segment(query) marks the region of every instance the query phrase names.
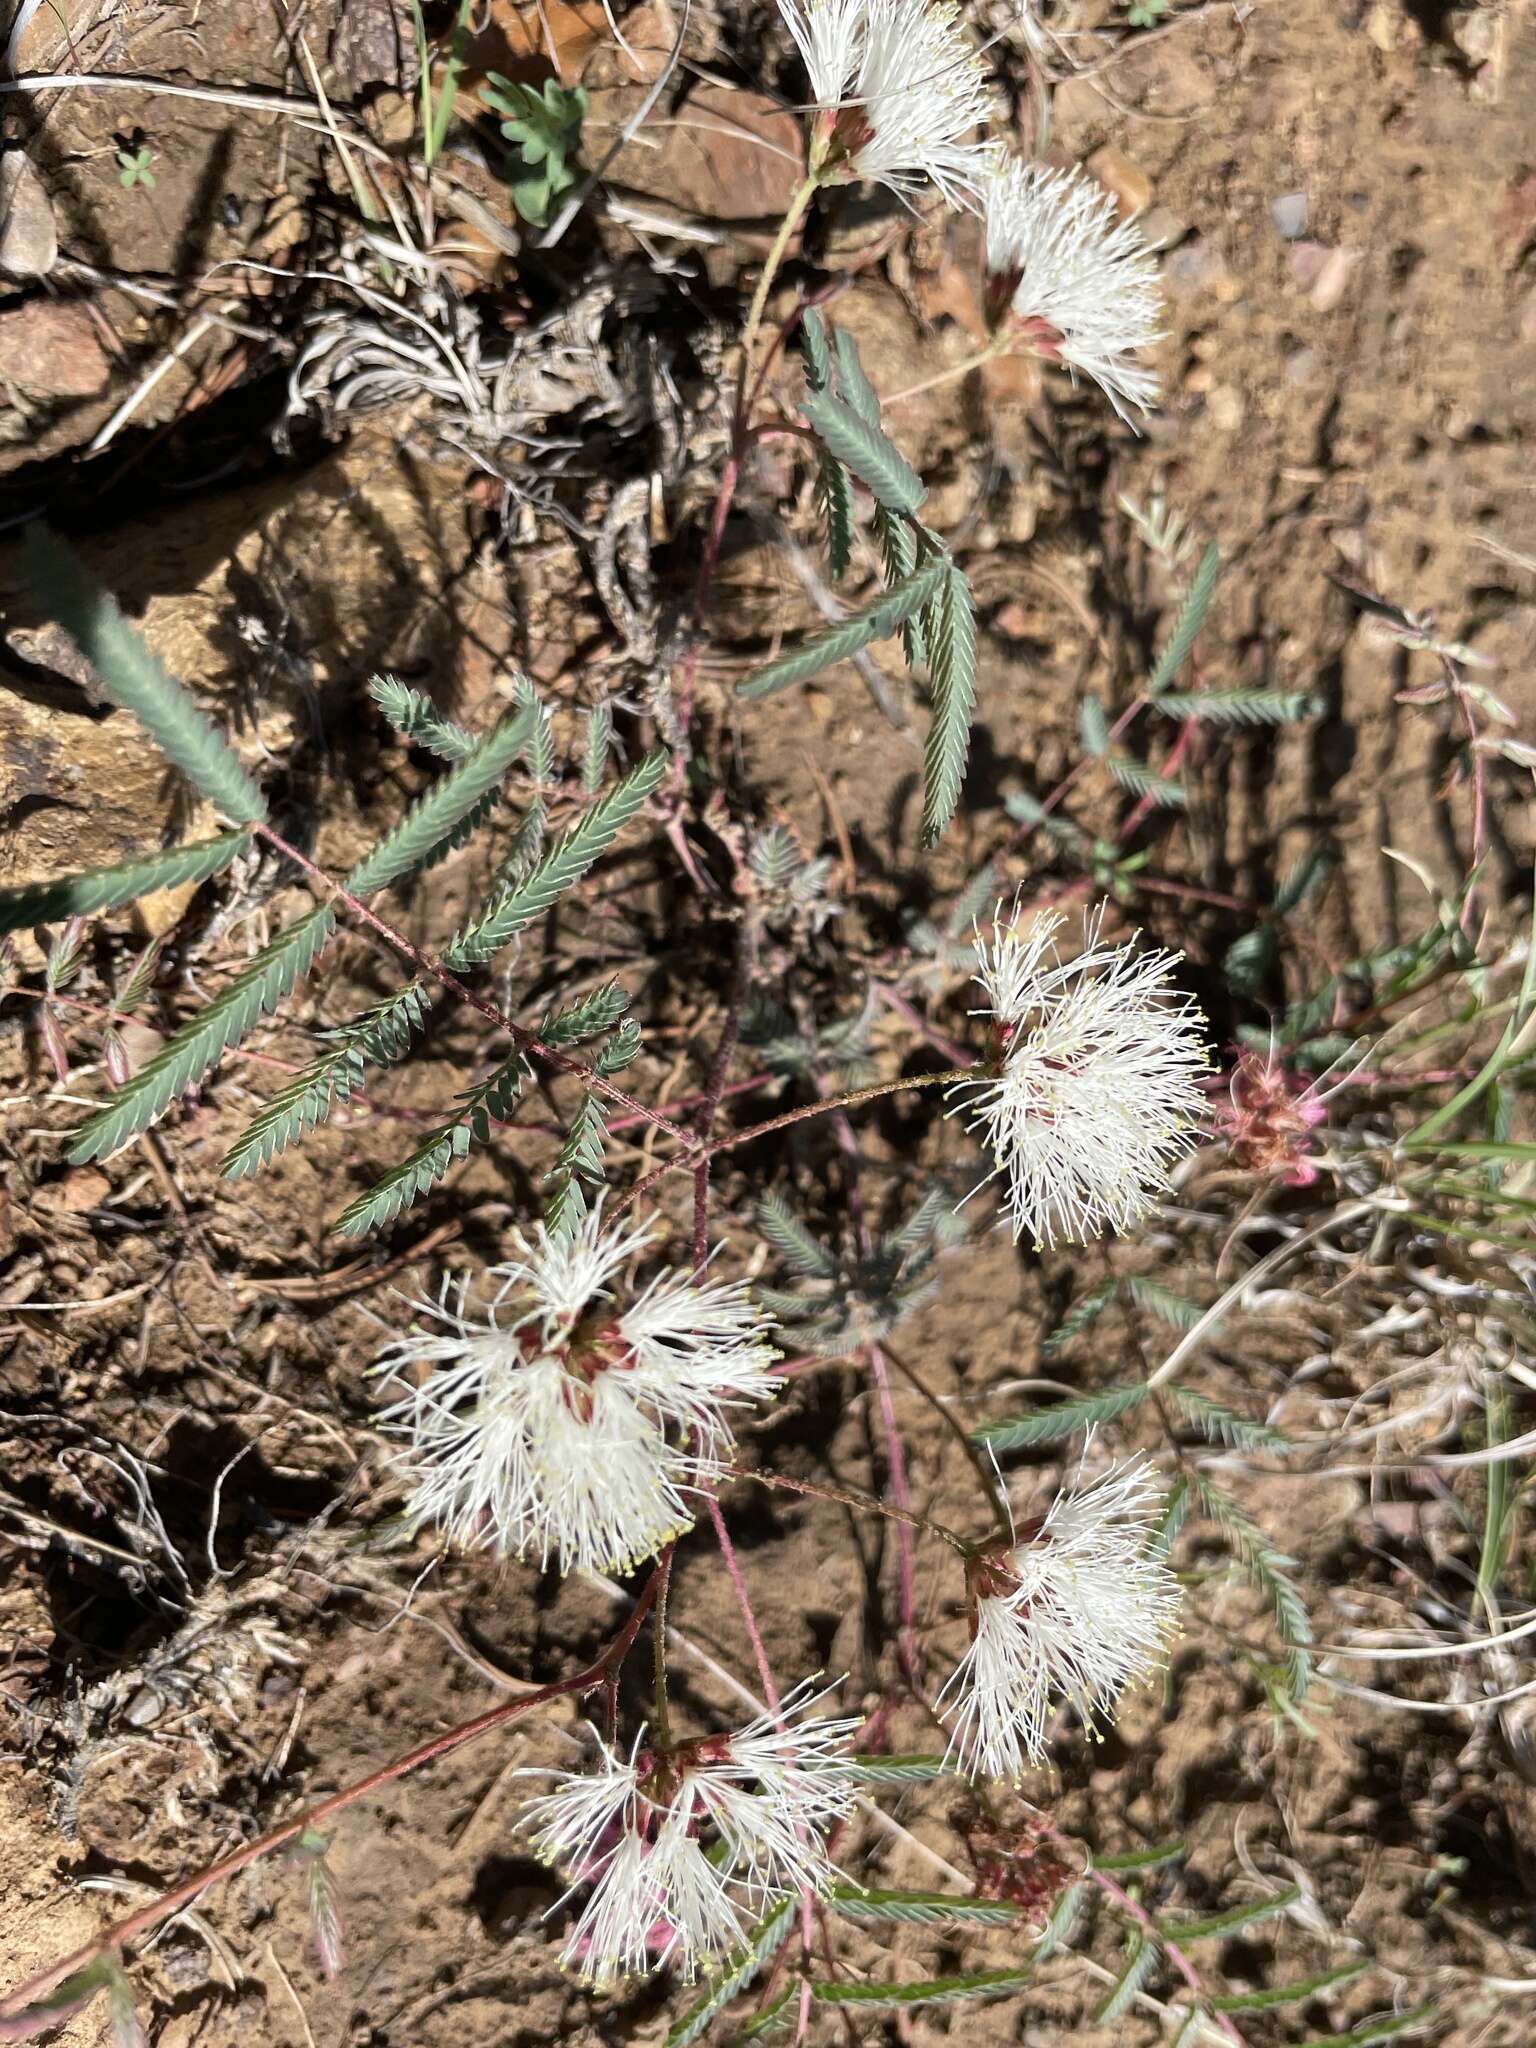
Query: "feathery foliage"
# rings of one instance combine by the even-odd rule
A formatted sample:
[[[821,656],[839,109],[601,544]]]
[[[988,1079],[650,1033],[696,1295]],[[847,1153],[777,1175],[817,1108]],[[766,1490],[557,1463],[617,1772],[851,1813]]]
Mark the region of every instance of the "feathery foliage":
[[[976,667],[976,627],[968,583],[961,571],[949,564],[924,626],[932,679],[933,713],[924,758],[923,837],[928,847],[936,844],[956,810],[965,772],[975,697]]]
[[[799,1915],[799,1898],[791,1895],[778,1902],[752,1929],[741,1951],[725,1963],[717,1975],[713,1976],[702,1996],[667,2034],[664,2048],[690,2048],[731,2000],[754,1982],[764,1965],[787,1939]]]
[[[212,727],[182,684],[169,675],[73,551],[44,527],[35,523],[24,530],[26,573],[51,614],[77,644],[114,704],[131,713],[193,786],[234,824],[253,824],[266,819],[266,801],[225,740]]]
[[[1307,692],[1255,689],[1186,693],[1167,693],[1155,699],[1156,709],[1172,718],[1191,718],[1214,726],[1262,727],[1302,721],[1322,709],[1321,700]]]
[[[852,406],[829,391],[807,391],[800,405],[829,454],[864,483],[879,503],[892,511],[914,517],[927,494],[921,479],[879,426],[859,416]]]
[[[503,720],[410,808],[405,816],[351,872],[345,885],[350,893],[364,898],[438,862],[457,847],[483,816],[482,802],[496,789],[528,741],[537,719],[536,707],[525,706]]]
[[[29,927],[38,924],[115,910],[153,891],[205,880],[223,871],[252,844],[248,831],[236,831],[208,840],[141,857],[107,869],[78,873],[50,882],[39,882],[0,890],[0,933]]]
[[[1309,1614],[1293,1577],[1294,1561],[1272,1545],[1260,1527],[1232,1499],[1198,1471],[1190,1476],[1201,1507],[1226,1537],[1236,1560],[1268,1601],[1286,1654],[1285,1675],[1290,1698],[1298,1702],[1305,1698],[1311,1683],[1313,1638]]]
[[[487,1141],[493,1120],[503,1120],[515,1105],[528,1071],[521,1053],[513,1052],[483,1081],[461,1098],[462,1108],[424,1140],[409,1157],[387,1173],[344,1211],[333,1226],[341,1236],[355,1236],[388,1222],[443,1178],[455,1162],[467,1155],[473,1143]]]
[[[374,676],[369,683],[370,694],[390,724],[410,743],[419,745],[450,763],[461,761],[474,750],[477,743],[473,734],[440,714],[424,694],[401,682],[393,674],[382,673]]]
[[[1220,568],[1220,553],[1215,543],[1210,543],[1204,551],[1178,615],[1173,632],[1155,665],[1147,685],[1147,695],[1155,699],[1168,688],[1186,661],[1203,626],[1214,592]]]
[[[334,927],[334,911],[321,904],[278,935],[218,996],[191,1020],[83,1126],[68,1155],[74,1164],[105,1157],[149,1126],[167,1106],[210,1069],[222,1053],[240,1041],[263,1014],[270,1012],[314,963]]]
[[[815,676],[832,664],[895,632],[905,621],[925,609],[933,601],[951,570],[944,557],[932,557],[882,596],[864,614],[838,624],[796,650],[768,664],[740,688],[739,694],[746,699],[760,699]]]

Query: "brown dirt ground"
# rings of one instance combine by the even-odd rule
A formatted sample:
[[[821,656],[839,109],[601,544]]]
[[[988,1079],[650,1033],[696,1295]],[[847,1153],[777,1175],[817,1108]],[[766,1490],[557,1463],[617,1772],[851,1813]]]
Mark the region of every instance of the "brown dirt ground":
[[[1322,844],[1338,863],[1310,931],[1331,962],[1420,930],[1427,904],[1396,847],[1446,890],[1465,871],[1469,818],[1439,714],[1394,703],[1404,671],[1326,574],[1367,583],[1485,652],[1526,737],[1536,730],[1531,260],[1504,207],[1535,154],[1536,34],[1523,7],[1497,8],[1499,68],[1473,75],[1450,13],[1303,0],[1246,14],[1214,6],[1054,100],[1053,153],[1071,162],[1110,142],[1142,169],[1171,236],[1164,409],[1138,442],[1086,399],[968,378],[890,416],[976,579],[983,626],[979,727],[966,811],[931,864],[911,853],[922,722],[893,733],[850,669],[739,717],[728,682],[812,611],[774,541],[742,520],[725,567],[704,702],[761,806],[831,852],[845,828],[860,871],[848,951],[889,945],[902,907],[944,900],[989,857],[1027,884],[1045,857],[1012,850],[1004,796],[1049,788],[1074,762],[1080,692],[1127,702],[1171,601],[1115,504],[1162,493],[1229,562],[1201,659],[1206,680],[1315,690],[1320,718],[1212,750],[1190,768],[1192,808],[1157,860],[1185,885],[1262,904],[1298,852]],[[62,1137],[103,1082],[85,1028],[70,1083],[55,1089],[33,1032],[0,1037],[7,1132],[0,1228],[3,1621],[0,1974],[7,1984],[174,1878],[425,1736],[591,1657],[619,1611],[598,1588],[349,1542],[392,1505],[364,1377],[397,1297],[494,1252],[551,1159],[552,1111],[543,1101],[388,1235],[383,1279],[326,1236],[327,1221],[400,1153],[411,1126],[358,1108],[251,1183],[220,1182],[217,1161],[272,1079],[242,1058],[149,1140],[100,1167],[67,1168]],[[187,464],[221,342],[162,380],[80,540],[160,651],[262,762],[321,732],[293,801],[331,868],[343,866],[417,773],[356,710],[367,675],[393,666],[475,717],[510,653],[550,687],[563,740],[619,661],[580,549],[550,521],[501,561],[464,468],[432,460],[388,422],[285,466],[218,425],[216,477],[134,511],[135,463]],[[1325,1698],[1303,1729],[1269,1714],[1241,1645],[1266,1642],[1262,1614],[1197,1537],[1179,1560],[1203,1578],[1164,1692],[1141,1696],[1105,1745],[1060,1744],[1060,1780],[1026,1787],[1065,1832],[1106,1852],[1182,1835],[1189,1855],[1159,1896],[1190,1917],[1253,1895],[1253,1878],[1304,1885],[1304,1907],[1201,1958],[1237,1989],[1369,1956],[1374,1971],[1300,2014],[1244,2023],[1260,2048],[1433,1995],[1457,2047],[1526,2040],[1528,1997],[1489,1986],[1535,1980],[1536,1801],[1518,1728]],[[141,2010],[162,2047],[658,2043],[679,2001],[655,1984],[600,2002],[560,1978],[543,1916],[559,1890],[510,1833],[518,1767],[569,1752],[580,1716],[562,1705],[353,1809],[334,1837],[347,1928],[344,1970],[325,1983],[306,1944],[302,1874],[278,1858],[212,1895],[144,1954]],[[53,102],[32,140],[70,250],[99,267],[175,281],[239,254],[293,258],[337,194],[320,137],[233,109],[78,92]],[[6,644],[0,881],[119,858],[170,812],[0,560]],[[900,1341],[969,1416],[1003,1381],[1109,1382],[1164,1339],[1109,1317],[1060,1361],[1041,1362],[1041,1336],[1108,1258],[1211,1292],[1219,1236],[1183,1222],[1125,1252],[1036,1260],[979,1237]],[[649,1029],[636,1089],[658,1101],[702,1085],[712,1012],[687,986],[728,920],[684,897],[660,838],[612,869],[604,895],[513,964],[515,1003],[535,1016],[553,989],[622,974]],[[874,1705],[890,1680],[896,1554],[881,1525],[739,1487],[727,1507],[776,1668],[849,1672],[848,1698]],[[1293,1557],[1324,1640],[1355,1618],[1401,1619],[1413,1577],[1475,1554],[1448,1490],[1346,1477],[1252,1483],[1246,1504]],[[854,266],[836,309],[886,392],[961,358],[966,231],[941,225],[865,269],[852,226],[825,256]],[[77,17],[75,67],[308,90],[273,20],[236,0],[194,10],[96,8]],[[122,361],[96,396],[22,403],[4,447],[5,510],[69,513],[67,465],[174,334],[160,313],[74,281]],[[1201,1384],[1256,1411],[1335,1342],[1334,1401],[1363,1389],[1407,1354],[1344,1342],[1381,1304],[1331,1301],[1319,1266],[1315,1302],[1273,1301],[1206,1351]],[[886,1478],[870,1387],[850,1366],[804,1376],[752,1442],[785,1471],[882,1487]],[[1098,1988],[1066,1957],[1023,2000],[860,2023],[865,2041],[1152,2042],[1153,2018],[1083,2027]],[[626,152],[616,180],[744,225],[710,261],[717,285],[756,250],[773,183],[751,150],[723,166],[678,148]],[[905,1834],[857,1823],[849,1865],[875,1884],[931,1886],[969,1875],[966,1799],[951,1786],[882,1800]],[[860,1124],[877,1201],[962,1156],[951,1127],[908,1103]],[[848,1967],[891,1979],[1011,1961],[1012,1936],[848,1933]],[[354,941],[257,1047],[282,1058],[383,990],[378,959]],[[749,1676],[740,1624],[703,1538],[682,1550],[672,1615],[700,1651]],[[897,1393],[918,1504],[963,1513],[967,1468],[921,1404]],[[449,1013],[385,1098],[424,1111],[463,1087],[479,1038]],[[718,1216],[741,1216],[770,1164],[836,1214],[828,1147],[814,1137],[721,1173]],[[1134,915],[1209,975],[1239,925],[1221,909],[1143,896]],[[1490,901],[1527,890],[1536,828],[1512,771],[1498,770]],[[1344,286],[1327,311],[1299,283],[1269,205],[1297,190]],[[406,904],[407,932],[440,937],[483,888],[492,855],[476,847]],[[958,1588],[925,1551],[919,1589],[930,1680],[962,1642]],[[206,989],[303,899],[257,874]],[[112,138],[141,124],[157,149],[154,194],[120,188]],[[664,507],[679,571],[695,545],[704,490],[695,476]],[[725,1705],[716,1681],[683,1654],[679,1706],[705,1722]],[[1180,1210],[1231,1215],[1218,1161],[1199,1161]],[[593,76],[620,116],[640,88],[598,49]],[[1419,1352],[1478,1335],[1430,1303]],[[963,1033],[964,983],[933,983],[934,1016]],[[158,1531],[135,1510],[122,1453],[149,1472]],[[897,1749],[933,1739],[910,1703],[889,1730]],[[856,978],[824,950],[817,989],[849,997]],[[304,11],[318,53],[346,10]],[[905,1029],[879,1020],[876,1057],[899,1061]],[[615,1142],[614,1174],[643,1170],[647,1146]],[[768,503],[787,475],[767,461],[748,491]],[[183,898],[148,906],[149,932],[175,927]],[[685,1188],[663,1184],[665,1213],[687,1232]],[[1090,1921],[1077,1946],[1104,1960],[1113,1940]],[[98,2008],[58,2038],[105,2039]]]

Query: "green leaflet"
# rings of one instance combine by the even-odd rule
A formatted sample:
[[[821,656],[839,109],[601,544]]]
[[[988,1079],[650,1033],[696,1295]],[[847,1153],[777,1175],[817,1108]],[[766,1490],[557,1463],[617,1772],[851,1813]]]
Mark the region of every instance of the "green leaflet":
[[[915,516],[927,493],[921,479],[879,426],[860,417],[852,406],[827,391],[807,391],[800,404],[826,450],[864,483],[879,503],[893,511]]]
[[[818,2005],[837,2007],[911,2007],[916,2005],[953,2003],[1002,1996],[1024,1988],[1033,1980],[1032,1967],[996,1970],[897,1984],[864,1984],[849,1982],[812,1982],[812,1997]]]
[[[450,762],[460,761],[473,751],[476,741],[473,733],[440,715],[424,694],[402,683],[390,673],[374,675],[369,686],[370,694],[386,718],[407,741],[421,746]]]
[[[54,618],[62,625],[90,663],[111,701],[131,713],[200,793],[236,824],[252,824],[266,819],[266,801],[225,740],[213,728],[183,686],[168,674],[74,552],[41,524],[28,525],[24,533],[26,572]]]
[[[1308,693],[1271,690],[1235,690],[1181,694],[1169,693],[1156,698],[1156,709],[1171,717],[1195,719],[1202,722],[1222,726],[1251,727],[1270,726],[1303,720],[1323,709],[1322,700]]]
[[[950,568],[943,557],[932,557],[901,583],[893,587],[864,614],[832,628],[795,651],[767,665],[739,689],[740,696],[758,700],[807,679],[836,662],[887,636],[933,601]]]
[[[1300,1888],[1293,1883],[1268,1896],[1205,1918],[1185,1921],[1158,1921],[1158,1928],[1163,1937],[1181,1946],[1194,1941],[1226,1934],[1269,1918],[1283,1911],[1300,1897]]]
[[[538,719],[538,706],[528,703],[507,717],[413,805],[405,816],[349,874],[345,886],[352,895],[369,896],[440,859],[461,842],[461,828],[471,828],[483,818],[482,802],[493,793],[530,739]]]
[[[106,869],[79,873],[50,882],[39,882],[0,890],[0,933],[43,923],[114,910],[154,890],[204,880],[220,872],[251,846],[249,831],[236,831],[208,840],[152,854]]]
[[[504,1119],[517,1101],[527,1069],[521,1054],[514,1052],[462,1099],[463,1108],[428,1137],[407,1159],[391,1170],[343,1213],[334,1226],[340,1235],[356,1236],[391,1220],[445,1176],[454,1162],[467,1154],[472,1143],[487,1141],[492,1119]]]
[[[1056,1440],[1128,1412],[1146,1398],[1145,1385],[1112,1388],[999,1422],[985,1425],[971,1433],[972,1442],[1000,1453]]]
[[[429,1011],[430,999],[423,983],[415,981],[330,1035],[331,1048],[273,1096],[226,1155],[220,1171],[233,1180],[249,1176],[327,1116],[334,1101],[347,1099],[360,1085],[368,1065],[390,1065],[402,1058]]]
[[[455,974],[485,963],[528,923],[550,910],[559,897],[588,871],[654,791],[667,767],[667,756],[659,749],[631,770],[540,862],[527,878],[505,892],[480,919],[458,932],[443,953],[442,964]]]
[[[1156,664],[1147,686],[1147,695],[1156,699],[1167,688],[1184,664],[1203,625],[1212,598],[1220,567],[1220,553],[1214,542],[1205,549],[1175,624],[1173,633]]]
[[[870,1783],[895,1784],[932,1781],[948,1774],[948,1766],[943,1756],[934,1754],[868,1754],[842,1759],[840,1767],[845,1773]]]
[[[1127,2011],[1151,1977],[1162,1954],[1157,1943],[1137,1928],[1128,1934],[1125,1963],[1115,1983],[1093,2016],[1095,2025],[1103,2025],[1119,2018]]]
[[[923,836],[926,846],[935,845],[956,810],[964,777],[975,698],[976,670],[976,627],[969,586],[963,573],[950,563],[924,624],[933,696],[933,713],[924,754]]]
[[[894,1922],[908,1924],[948,1924],[1013,1925],[1019,1920],[1019,1909],[1006,1901],[964,1897],[950,1894],[899,1890],[867,1890],[851,1886],[835,1886],[826,1900],[840,1916],[859,1922]]]
[[[238,1043],[265,1012],[271,1011],[313,964],[334,927],[334,912],[322,904],[282,932],[219,996],[169,1040],[163,1048],[84,1125],[69,1153],[73,1164],[106,1157],[147,1127],[173,1101],[210,1068],[224,1051]]]
[[[1264,1533],[1239,1506],[1198,1471],[1190,1476],[1198,1499],[1206,1514],[1224,1531],[1240,1564],[1268,1599],[1286,1652],[1287,1684],[1292,1698],[1299,1702],[1310,1689],[1312,1629],[1306,1606],[1292,1577],[1293,1561],[1271,1545]]]
[[[764,1964],[786,1940],[799,1913],[799,1899],[796,1894],[779,1901],[752,1930],[741,1953],[727,1961],[700,1998],[666,2036],[665,2048],[690,2048],[720,2011],[756,1978]]]
[[[1187,1853],[1184,1841],[1174,1842],[1145,1849],[1094,1858],[1094,1867],[1102,1871],[1117,1873],[1158,1868],[1179,1860]]]
[[[1302,2001],[1355,1978],[1374,1966],[1366,1959],[1355,1959],[1305,1980],[1243,1993],[1210,1996],[1207,2000],[1210,2009],[1219,2013],[1234,2013],[1275,2009]]]

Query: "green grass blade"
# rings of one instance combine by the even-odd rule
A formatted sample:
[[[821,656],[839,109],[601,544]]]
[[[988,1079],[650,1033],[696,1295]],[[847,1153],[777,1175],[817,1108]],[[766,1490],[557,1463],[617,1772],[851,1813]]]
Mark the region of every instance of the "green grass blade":
[[[283,931],[227,988],[183,1028],[82,1128],[68,1154],[73,1164],[106,1157],[146,1128],[181,1094],[213,1066],[223,1052],[240,1041],[264,1013],[271,1011],[313,964],[334,927],[334,912],[323,904]]]
[[[266,801],[224,739],[216,732],[183,685],[169,675],[73,551],[44,527],[35,523],[24,530],[25,571],[49,611],[80,648],[113,703],[132,714],[196,789],[233,822],[247,825],[266,819]]]
[[[207,879],[223,870],[252,843],[249,831],[237,831],[204,841],[145,856],[111,868],[0,890],[0,933],[65,919],[112,911],[152,891]]]

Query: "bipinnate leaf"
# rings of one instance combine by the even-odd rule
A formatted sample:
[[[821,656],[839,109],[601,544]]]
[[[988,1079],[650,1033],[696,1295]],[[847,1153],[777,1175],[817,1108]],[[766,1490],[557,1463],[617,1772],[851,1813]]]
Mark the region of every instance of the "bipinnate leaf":
[[[266,802],[231,748],[207,720],[183,685],[170,676],[71,548],[39,523],[25,529],[24,545],[26,573],[52,615],[76,643],[113,703],[132,714],[199,792],[235,824],[251,824],[266,819]]]
[[[251,845],[250,833],[239,831],[132,860],[111,868],[75,874],[50,882],[39,882],[0,890],[0,932],[28,928],[39,924],[115,910],[152,891],[202,881],[222,871]]]
[[[166,1107],[211,1068],[223,1052],[240,1041],[264,1013],[270,1012],[312,965],[334,927],[334,913],[328,905],[320,905],[283,931],[210,1003],[177,1032],[147,1064],[86,1123],[68,1153],[72,1164],[106,1157],[150,1125]]]
[[[799,1895],[789,1895],[777,1902],[751,1930],[742,1949],[726,1961],[709,1982],[703,1994],[668,2033],[663,2048],[691,2048],[728,2003],[755,1980],[764,1965],[783,1944],[796,1923],[800,1908]]]

